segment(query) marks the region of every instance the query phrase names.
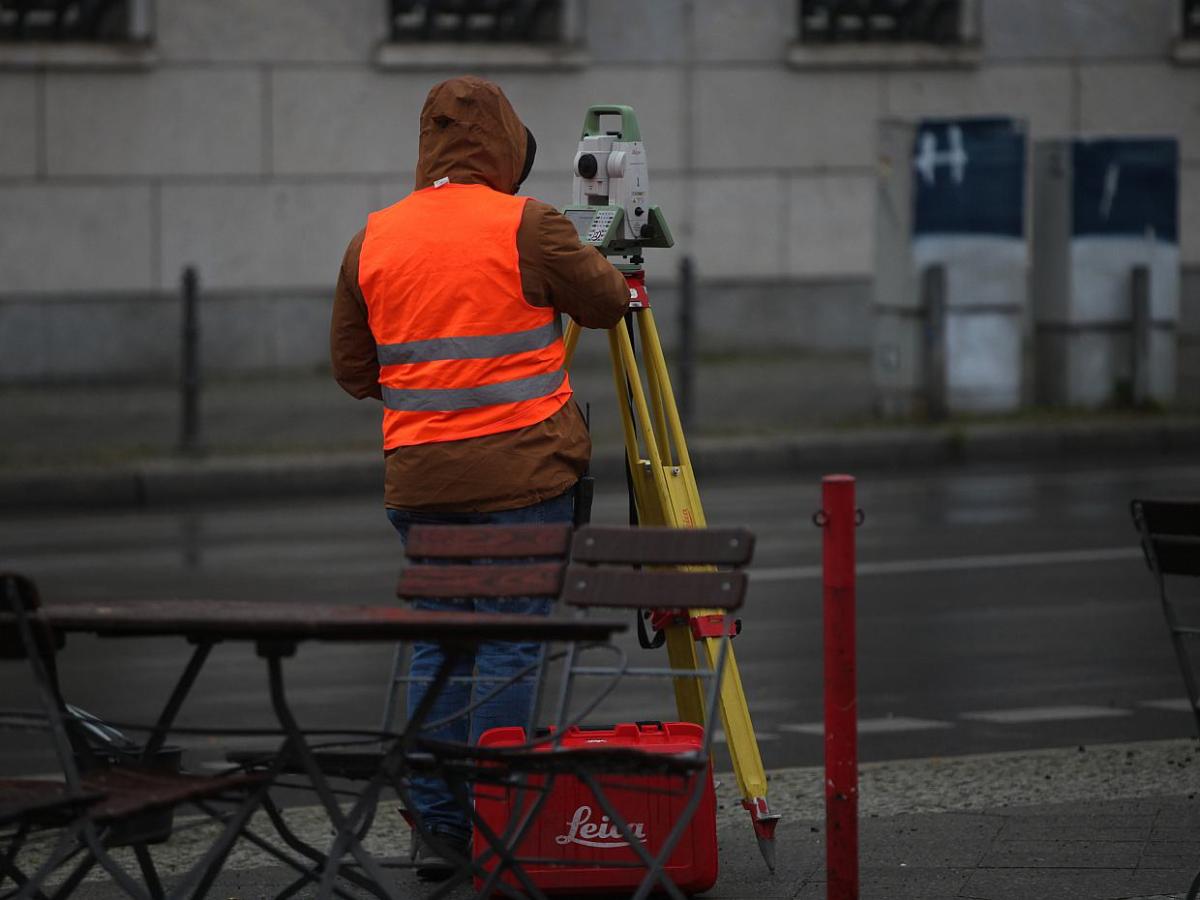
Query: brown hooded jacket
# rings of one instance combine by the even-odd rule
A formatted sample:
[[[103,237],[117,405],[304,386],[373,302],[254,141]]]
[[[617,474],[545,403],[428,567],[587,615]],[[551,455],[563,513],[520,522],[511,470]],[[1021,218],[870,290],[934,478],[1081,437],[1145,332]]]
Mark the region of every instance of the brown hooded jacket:
[[[577,404],[569,402],[553,416],[535,425],[477,438],[402,447],[385,453],[385,505],[392,508],[444,512],[492,511],[528,506],[561,494],[583,474],[590,456],[590,440]],[[463,77],[441,82],[430,91],[421,113],[419,154],[414,188],[426,188],[442,177],[461,184],[482,184],[506,193],[515,194],[526,166],[527,130],[498,86],[481,78]],[[628,289],[621,274],[593,248],[582,245],[573,225],[550,205],[529,198],[516,237],[524,299],[533,305],[558,309],[586,327],[611,328],[620,320],[628,304]],[[358,264],[365,228],[350,241],[338,276],[331,325],[331,357],[336,381],[355,398],[381,397],[375,339],[368,324],[366,304],[359,287]]]

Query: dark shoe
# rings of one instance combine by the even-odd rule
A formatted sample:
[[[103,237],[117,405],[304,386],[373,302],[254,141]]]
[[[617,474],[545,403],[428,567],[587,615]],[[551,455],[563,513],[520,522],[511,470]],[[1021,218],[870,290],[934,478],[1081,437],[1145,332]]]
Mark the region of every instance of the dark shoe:
[[[415,857],[417,877],[427,881],[441,881],[447,879],[463,865],[459,860],[470,856],[470,841],[450,835],[439,834],[434,836],[439,844],[443,845],[448,853],[444,854],[425,840],[419,841]]]

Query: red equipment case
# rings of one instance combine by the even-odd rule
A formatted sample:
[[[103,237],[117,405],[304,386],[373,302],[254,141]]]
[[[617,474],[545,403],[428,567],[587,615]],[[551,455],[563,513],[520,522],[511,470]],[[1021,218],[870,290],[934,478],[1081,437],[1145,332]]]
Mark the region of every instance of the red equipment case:
[[[548,798],[518,848],[517,859],[532,857],[560,860],[561,864],[525,863],[522,867],[539,889],[552,894],[616,893],[635,889],[645,875],[645,866],[608,819],[592,794],[576,777],[555,776]],[[674,849],[664,871],[684,893],[698,893],[712,887],[718,874],[714,784],[710,765],[703,774],[690,777],[664,776],[597,775],[607,797],[655,856],[685,806],[698,776],[706,780],[702,796],[688,829]],[[703,727],[690,722],[621,723],[611,728],[572,727],[558,741],[563,748],[607,746],[635,747],[646,752],[676,753],[698,750],[703,744]],[[503,833],[517,800],[517,789],[481,784],[475,791],[476,811],[496,833]],[[480,746],[500,747],[524,744],[527,736],[520,726],[489,729],[480,738]],[[520,798],[525,809],[541,792],[527,788]],[[473,843],[476,859],[487,850],[486,842],[477,834]],[[520,888],[511,872],[503,873],[504,883]],[[544,783],[541,776],[529,779],[531,787],[538,788]],[[483,866],[490,872],[497,862],[494,855]],[[614,862],[635,864],[618,868],[601,864]],[[476,877],[477,891],[483,882]]]

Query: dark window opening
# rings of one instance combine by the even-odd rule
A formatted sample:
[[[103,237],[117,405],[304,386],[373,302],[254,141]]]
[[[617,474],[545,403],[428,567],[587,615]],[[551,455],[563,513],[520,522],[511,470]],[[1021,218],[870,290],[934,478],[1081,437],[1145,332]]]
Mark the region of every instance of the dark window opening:
[[[965,0],[799,0],[801,41],[808,43],[865,43],[906,42],[940,44],[960,43],[962,39],[962,8]]]
[[[391,0],[391,40],[395,42],[427,42],[454,41],[482,43],[505,42],[554,43],[562,40],[563,0]]]
[[[0,42],[57,41],[120,42],[135,39],[141,29],[139,20],[145,13],[144,4],[138,0],[0,0]]]
[[[1182,7],[1182,35],[1185,40],[1200,40],[1200,0],[1183,0]]]

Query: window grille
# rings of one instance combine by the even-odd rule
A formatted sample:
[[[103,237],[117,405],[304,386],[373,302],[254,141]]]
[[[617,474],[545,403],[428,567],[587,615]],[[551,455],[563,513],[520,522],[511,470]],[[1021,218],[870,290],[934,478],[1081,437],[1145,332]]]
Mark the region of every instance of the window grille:
[[[1200,0],[1182,0],[1182,35],[1185,40],[1200,40]]]
[[[802,43],[871,43],[898,42],[940,44],[960,43],[962,39],[963,0],[799,0],[799,17]]]
[[[149,0],[0,0],[0,42],[78,42],[122,42],[146,39],[149,34]]]
[[[552,43],[561,41],[564,19],[564,0],[391,0],[391,41],[396,42],[432,42],[453,41],[483,43],[493,42]]]

